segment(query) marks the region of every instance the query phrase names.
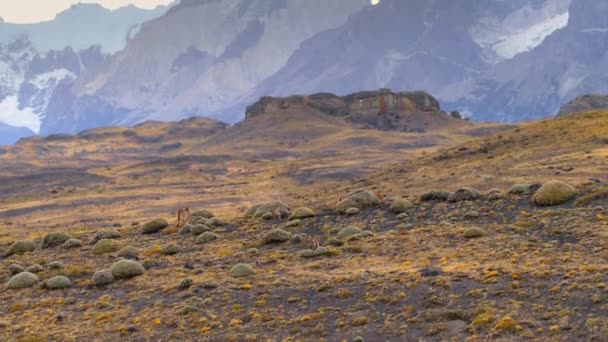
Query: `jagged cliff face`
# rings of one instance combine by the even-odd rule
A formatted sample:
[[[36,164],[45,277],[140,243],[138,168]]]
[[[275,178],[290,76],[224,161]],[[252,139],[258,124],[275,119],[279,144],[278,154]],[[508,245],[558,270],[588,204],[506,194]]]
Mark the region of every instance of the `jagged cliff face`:
[[[111,123],[132,124],[151,119],[174,120],[197,115],[211,116],[233,123],[242,117],[242,109],[237,113],[226,113],[225,109],[256,87],[263,80],[271,76],[284,66],[289,58],[302,42],[323,31],[343,25],[349,15],[368,5],[369,0],[337,0],[329,2],[322,0],[301,1],[297,0],[270,1],[266,0],[212,0],[207,1],[186,1],[172,8],[165,16],[145,24],[123,52],[117,55],[108,68],[94,77],[83,79],[69,91],[70,97],[59,98],[52,108],[60,108],[61,112],[53,110],[47,113],[49,131],[64,130],[75,117],[84,121],[92,119],[97,112],[88,112],[86,102],[94,101],[108,105],[107,118],[122,118]],[[71,112],[72,116],[63,118],[62,113]]]
[[[432,96],[425,92],[393,92],[387,89],[376,91],[359,92],[341,97],[330,93],[321,93],[308,96],[272,97],[264,97],[246,109],[246,120],[262,115],[279,115],[290,112],[291,107],[300,107],[299,110],[304,111],[308,108],[328,115],[342,118],[363,128],[373,128],[385,130],[396,130],[416,132],[423,132],[430,128],[436,128],[443,125],[453,125],[463,122],[451,115],[442,111],[438,101]]]
[[[583,112],[591,111],[596,110],[604,110],[608,109],[608,96],[604,95],[597,94],[587,95],[578,97],[573,100],[562,106],[556,116],[565,116]]]
[[[161,7],[154,10],[144,10],[130,6],[114,11],[110,11],[98,5],[82,4],[73,6],[50,21],[36,24],[16,24],[0,22],[0,126],[0,145],[12,143],[22,137],[38,133],[46,134],[54,132],[54,126],[46,127],[54,118],[47,118],[48,108],[54,108],[57,98],[63,98],[66,94],[66,89],[85,76],[100,72],[110,59],[110,55],[124,48],[130,36],[137,32],[141,23],[164,13],[167,8]],[[102,107],[94,113],[99,114],[90,124],[108,124]],[[81,129],[80,125],[75,123],[69,129]],[[70,113],[59,114],[67,118]]]

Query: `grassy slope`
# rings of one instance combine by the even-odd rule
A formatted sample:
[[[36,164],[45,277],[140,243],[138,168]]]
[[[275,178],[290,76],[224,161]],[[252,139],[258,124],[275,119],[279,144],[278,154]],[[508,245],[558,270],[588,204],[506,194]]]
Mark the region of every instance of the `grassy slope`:
[[[99,217],[100,222],[59,226],[51,230],[67,231],[86,242],[98,228],[110,222],[123,222],[121,242],[140,249],[140,259],[148,268],[143,276],[101,288],[91,286],[92,272],[111,266],[114,256],[94,256],[90,246],[70,251],[57,248],[2,259],[0,277],[6,282],[10,263],[46,265],[55,259],[66,263],[64,271],[42,271],[41,280],[58,273],[68,275],[76,284],[63,292],[38,289],[1,292],[0,326],[10,338],[81,340],[95,336],[109,340],[126,339],[269,340],[352,340],[358,335],[371,342],[381,335],[387,340],[478,340],[499,339],[584,340],[599,339],[608,334],[608,284],[606,197],[577,208],[572,202],[553,208],[532,207],[529,196],[502,195],[502,199],[490,201],[485,193],[479,201],[453,203],[419,202],[399,220],[386,203],[351,217],[340,216],[331,210],[339,192],[364,187],[384,192],[390,198],[407,197],[415,201],[423,191],[473,186],[483,190],[495,187],[505,189],[515,181],[540,182],[555,178],[576,184],[581,196],[599,186],[586,180],[591,177],[605,178],[607,151],[608,113],[590,113],[567,118],[526,124],[487,137],[471,138],[479,132],[479,125],[422,135],[358,130],[336,122],[315,138],[295,134],[307,118],[287,121],[258,137],[252,135],[233,147],[215,137],[187,140],[178,150],[145,160],[119,160],[110,168],[97,166],[88,172],[105,178],[94,186],[59,191],[48,203],[68,206],[13,217],[41,230],[8,229],[4,241],[27,235],[37,238],[49,228],[45,222],[71,222],[64,216]],[[311,246],[309,241],[263,246],[260,238],[271,228],[284,227],[286,220],[261,221],[243,218],[243,208],[251,202],[281,198],[294,207],[307,204],[318,211],[317,217],[304,220],[300,227],[284,228],[294,234],[319,235],[323,243],[336,234],[330,229],[356,225],[374,232],[372,237],[352,240],[339,247],[330,247],[331,256],[303,260],[298,253]],[[195,245],[193,236],[179,237],[172,226],[156,236],[143,236],[129,222],[159,216],[168,218],[176,206],[188,204],[198,208],[211,208],[229,221],[227,226],[214,229],[221,239],[205,246]],[[42,202],[35,191],[27,195],[14,194],[1,204],[12,209]],[[257,275],[240,280],[229,277],[229,269],[238,262],[251,263]],[[232,159],[176,163],[165,158],[199,154],[208,156],[230,155]],[[162,256],[160,249],[171,242],[184,248],[176,256]],[[465,239],[464,230],[476,226],[486,231],[480,239]],[[440,146],[417,149],[394,149],[423,140]],[[230,130],[234,137],[248,136],[253,127],[241,126]],[[191,288],[179,291],[178,286],[185,277],[194,281]],[[196,308],[197,313],[179,314],[187,304]],[[355,168],[368,172],[351,181]],[[271,124],[260,119],[255,129]],[[92,204],[73,204],[86,197]],[[65,305],[68,297],[77,299],[75,304]],[[128,147],[124,141],[113,142]]]

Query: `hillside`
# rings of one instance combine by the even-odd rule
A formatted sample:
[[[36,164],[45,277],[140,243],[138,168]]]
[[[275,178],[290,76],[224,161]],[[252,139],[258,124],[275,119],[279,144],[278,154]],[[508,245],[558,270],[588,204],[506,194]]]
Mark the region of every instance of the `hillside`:
[[[360,106],[354,121],[348,106],[370,96],[370,109],[385,92],[365,92],[340,98],[329,94],[264,99],[250,107],[246,119],[234,127],[206,119],[191,119],[175,123],[147,122],[132,128],[108,128],[85,131],[76,136],[61,135],[23,140],[0,155],[0,215],[3,227],[0,243],[0,280],[6,287],[0,294],[0,332],[12,339],[46,340],[121,339],[139,340],[156,339],[254,341],[270,339],[375,341],[379,335],[386,340],[517,340],[521,339],[598,340],[607,335],[608,267],[605,255],[607,229],[606,160],[608,156],[608,112],[594,112],[510,126],[464,122],[442,112],[420,93],[390,93],[400,101],[385,101],[385,105],[406,103],[409,95],[428,100],[427,111],[400,111],[399,117],[429,119],[426,131],[371,126]],[[195,224],[179,229],[175,226],[175,211],[189,206],[195,214]]]

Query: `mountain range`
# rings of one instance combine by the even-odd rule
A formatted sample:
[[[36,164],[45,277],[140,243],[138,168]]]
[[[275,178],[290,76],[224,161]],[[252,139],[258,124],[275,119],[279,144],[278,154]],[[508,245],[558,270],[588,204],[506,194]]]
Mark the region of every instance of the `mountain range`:
[[[0,69],[9,70],[0,76],[0,122],[12,127],[26,127],[38,134],[73,133],[98,126],[135,124],[148,120],[179,120],[193,116],[205,116],[233,124],[243,119],[247,106],[264,96],[281,96],[327,92],[343,95],[364,89],[425,90],[437,97],[446,109],[459,111],[474,120],[507,122],[533,119],[555,114],[561,105],[580,95],[608,92],[605,69],[608,20],[604,17],[608,4],[589,0],[459,0],[451,1],[383,0],[372,6],[368,0],[301,1],[295,0],[183,0],[170,8],[146,11],[133,8],[111,11],[80,4],[60,15],[44,29],[22,28],[28,38],[0,35]],[[110,34],[93,33],[87,38],[46,39],[46,32],[64,22],[70,27],[78,26],[76,18],[86,18],[94,10],[124,19]],[[0,137],[0,143],[8,143],[23,135],[21,131]]]

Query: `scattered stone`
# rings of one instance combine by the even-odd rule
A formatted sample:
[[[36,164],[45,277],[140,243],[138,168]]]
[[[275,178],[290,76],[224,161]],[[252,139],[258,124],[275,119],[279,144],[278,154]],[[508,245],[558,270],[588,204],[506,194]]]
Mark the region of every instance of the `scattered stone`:
[[[230,273],[232,277],[236,278],[240,278],[249,277],[255,274],[255,272],[251,266],[249,264],[239,263],[231,268]]]
[[[178,230],[178,235],[182,236],[186,236],[191,234],[192,233],[192,229],[193,225],[189,224],[186,225]]]
[[[501,191],[498,192],[490,192],[488,196],[488,200],[491,201],[495,201],[500,200],[506,197],[504,195]]]
[[[168,225],[167,221],[163,219],[156,219],[154,220],[149,222],[145,224],[144,225],[141,230],[141,233],[146,235],[153,234],[157,233],[166,228]]]
[[[65,233],[58,232],[54,232],[54,233],[47,234],[43,239],[41,246],[42,250],[43,249],[59,246],[63,244],[70,239],[71,239],[71,236]]]
[[[540,206],[553,206],[562,204],[570,200],[575,197],[577,193],[575,188],[568,184],[564,183],[560,181],[549,181],[541,186],[532,197],[533,204]]]
[[[105,286],[110,284],[113,283],[115,279],[112,272],[109,270],[101,270],[94,273],[92,280],[95,286]]]
[[[72,238],[63,243],[62,247],[65,249],[73,249],[82,247],[82,243],[81,241],[77,239]]]
[[[389,210],[395,214],[400,214],[404,213],[409,210],[414,208],[415,206],[412,202],[403,199],[399,199],[391,203]]]
[[[314,250],[313,254],[315,257],[318,256],[324,256],[329,254],[329,249],[325,247],[321,246]]]
[[[117,256],[123,258],[128,259],[132,259],[137,260],[139,257],[139,252],[135,247],[131,246],[124,246],[117,254]]]
[[[380,205],[380,199],[375,195],[368,191],[363,190],[359,190],[349,194],[346,198],[339,203],[336,208],[336,211],[340,213],[346,213],[347,210],[351,208],[356,208],[360,210],[364,210],[370,208]]]
[[[11,274],[11,275],[15,275],[25,271],[24,267],[18,264],[11,264],[8,268]]]
[[[425,193],[421,196],[421,201],[425,202],[434,201],[448,201],[452,195],[450,192],[442,190],[437,190],[439,191],[432,191]]]
[[[218,218],[214,217],[209,219],[205,222],[206,227],[207,226],[210,227],[222,227],[226,225],[226,222]]]
[[[261,251],[257,248],[251,248],[247,250],[247,254],[252,255],[258,255],[260,252]]]
[[[29,288],[35,286],[39,282],[39,278],[35,274],[28,272],[22,272],[12,277],[7,284],[6,289],[18,289]]]
[[[16,241],[10,246],[7,254],[10,256],[16,254],[21,255],[26,253],[31,252],[36,250],[36,244],[34,241],[30,240],[19,240],[17,241]]]
[[[51,270],[60,270],[64,268],[65,267],[63,263],[58,261],[53,261],[48,265],[48,269]]]
[[[214,217],[214,214],[207,210],[200,210],[192,213],[192,216],[193,220],[201,217],[206,219],[210,219]]]
[[[528,184],[515,184],[510,188],[508,192],[509,194],[518,195],[525,195],[530,193],[530,185]]]
[[[465,230],[464,235],[464,237],[469,239],[473,238],[477,238],[481,237],[485,235],[485,232],[481,229],[477,227],[473,227]]]
[[[275,201],[255,206],[253,217],[256,218],[263,218],[266,214],[270,213],[274,219],[275,213],[277,213],[280,218],[285,218],[289,217],[290,213],[290,208],[285,204],[279,201]]]
[[[274,214],[270,212],[266,212],[266,213],[262,215],[262,219],[265,220],[270,220],[274,219],[275,215]]]
[[[286,223],[285,226],[286,228],[290,228],[297,227],[301,225],[301,220],[297,219],[295,220],[293,220]]]
[[[117,252],[118,251],[123,247],[121,242],[117,240],[109,239],[103,239],[98,241],[95,245],[93,249],[94,254],[98,255]]]
[[[464,219],[466,219],[470,220],[479,218],[480,216],[479,212],[475,211],[469,211],[471,212],[467,212],[464,216]]]
[[[111,272],[115,279],[126,279],[141,275],[145,273],[145,268],[139,263],[135,261],[129,260],[120,260],[115,263],[111,268]]]
[[[311,258],[315,256],[314,253],[315,252],[311,249],[306,249],[300,252],[300,256],[304,258]]]
[[[310,218],[316,216],[315,212],[312,210],[306,207],[302,207],[295,209],[293,213],[289,218],[289,220]]]
[[[201,235],[202,234],[211,230],[209,227],[203,224],[196,224],[191,226],[191,234],[197,236]]]
[[[395,217],[400,220],[404,220],[408,218],[410,216],[406,213],[403,213],[399,214]]]
[[[34,264],[30,266],[26,269],[27,272],[34,273],[39,273],[43,271],[44,271],[44,269],[41,265],[37,264]]]
[[[295,244],[297,244],[301,243],[301,242],[306,240],[307,236],[304,234],[293,234],[291,237],[290,241]]]
[[[263,236],[262,241],[263,244],[282,243],[287,241],[291,238],[291,234],[290,233],[280,229],[272,229]]]
[[[181,309],[180,314],[181,315],[183,316],[195,313],[198,313],[198,309],[195,307],[191,305],[188,305]]]
[[[121,234],[118,230],[114,229],[106,229],[108,230],[97,231],[89,242],[89,245],[94,245],[99,241],[103,239],[118,239],[123,238]]]
[[[326,241],[326,245],[331,246],[339,246],[343,245],[343,242],[333,237],[331,238],[330,238]]]
[[[186,278],[179,284],[178,289],[183,291],[191,287],[193,283],[193,280],[189,278]]]
[[[74,297],[66,297],[64,301],[64,305],[72,305],[76,303],[77,301],[78,300]]]
[[[435,277],[440,276],[443,272],[441,269],[433,267],[428,267],[426,268],[420,269],[419,272],[423,277]]]
[[[374,236],[375,235],[372,231],[366,230],[365,230],[358,234],[356,234],[356,235],[361,238],[365,238]]]
[[[465,187],[457,190],[456,192],[449,196],[448,201],[452,202],[471,201],[478,200],[481,196],[480,192],[475,189],[467,187]]]
[[[167,245],[159,252],[163,255],[175,255],[181,252],[182,252],[182,248],[174,244],[170,244],[168,245]]]
[[[347,238],[361,233],[362,231],[361,229],[355,226],[350,226],[340,230],[340,231],[337,235],[338,240],[343,240]]]
[[[195,241],[196,244],[204,244],[209,243],[218,239],[220,237],[216,234],[211,232],[205,232],[198,236]]]
[[[361,211],[357,208],[353,207],[346,209],[344,213],[349,216],[353,216],[359,214],[360,212]]]
[[[48,289],[54,290],[55,289],[63,289],[71,286],[72,282],[67,277],[63,276],[56,276],[47,280],[42,283],[42,287]]]

